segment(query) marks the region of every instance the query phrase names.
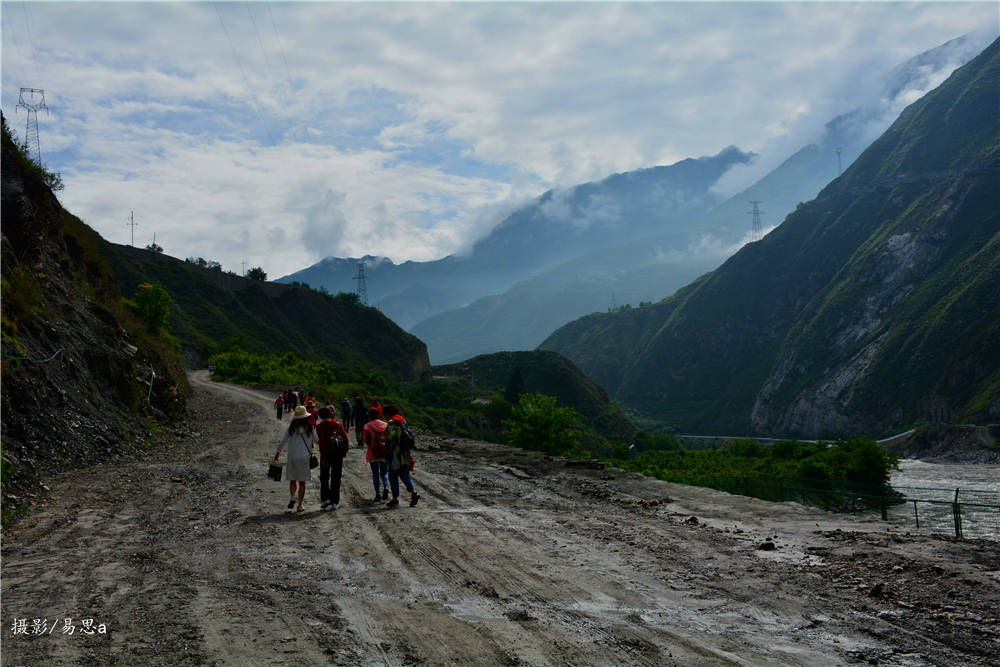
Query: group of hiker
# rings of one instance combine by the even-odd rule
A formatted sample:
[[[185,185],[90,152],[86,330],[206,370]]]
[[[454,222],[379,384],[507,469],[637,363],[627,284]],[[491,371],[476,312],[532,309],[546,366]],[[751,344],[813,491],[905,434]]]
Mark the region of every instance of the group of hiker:
[[[350,448],[348,429],[355,427],[355,447],[365,446],[365,460],[371,469],[375,503],[386,501],[386,507],[399,507],[400,480],[410,495],[409,506],[414,507],[420,498],[411,477],[414,464],[415,439],[407,423],[395,405],[388,403],[383,407],[376,396],[372,396],[368,406],[361,396],[355,396],[353,402],[345,397],[340,403],[340,420],[337,419],[337,409],[331,404],[324,404],[300,391],[289,389],[274,400],[276,415],[280,421],[285,411],[291,413],[291,420],[278,445],[273,461],[279,461],[282,450],[288,445],[286,470],[290,494],[288,509],[304,512],[306,482],[311,481],[311,468],[319,467],[321,509],[339,509],[343,462]],[[318,446],[319,458],[314,452]]]

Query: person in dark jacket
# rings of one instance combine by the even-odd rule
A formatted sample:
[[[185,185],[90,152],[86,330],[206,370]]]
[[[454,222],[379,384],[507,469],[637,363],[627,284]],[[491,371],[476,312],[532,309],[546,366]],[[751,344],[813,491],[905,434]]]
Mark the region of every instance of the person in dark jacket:
[[[352,427],[353,421],[353,411],[350,400],[346,397],[341,400],[340,409],[341,422],[347,431]]]
[[[335,510],[339,508],[343,461],[349,446],[348,435],[342,424],[336,420],[333,412],[327,405],[318,410],[319,421],[316,429],[320,456],[321,510],[330,507]]]
[[[360,448],[365,447],[362,436],[365,425],[367,421],[367,409],[365,406],[364,400],[360,395],[356,395],[353,400],[352,412],[353,410],[356,439],[356,445]]]

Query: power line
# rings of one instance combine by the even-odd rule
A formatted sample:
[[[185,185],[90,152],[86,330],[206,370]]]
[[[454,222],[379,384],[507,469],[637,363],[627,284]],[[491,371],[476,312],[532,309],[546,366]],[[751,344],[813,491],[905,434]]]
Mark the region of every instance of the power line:
[[[272,130],[271,124],[267,122],[261,113],[259,103],[261,99],[257,95],[244,66],[243,62],[238,53],[234,42],[218,7],[218,2],[212,4],[225,34],[235,60],[240,70],[247,92],[250,97],[250,106],[257,118],[264,133],[272,145],[276,145],[278,143]]]
[[[268,78],[274,79],[271,66],[262,42],[261,35],[250,7],[250,3],[247,1],[246,6],[247,11],[254,29],[268,73]]]
[[[283,45],[283,41],[278,32],[271,10],[270,3],[266,1],[265,5],[267,8],[269,17],[276,40],[281,58],[284,65],[286,84],[290,91],[291,85],[291,70],[288,64]]]
[[[246,74],[242,61],[239,57],[233,41],[227,28],[221,13],[218,7],[218,3],[213,3],[213,7],[216,13],[225,34],[235,60],[239,68],[246,87],[252,98],[255,97],[253,89]]]
[[[35,69],[36,80],[40,80],[37,62],[37,58],[33,44],[33,39],[31,34],[30,21],[27,8],[27,2],[21,2],[22,13],[24,17],[25,30],[27,35],[29,47],[31,54],[31,60],[34,71]]]

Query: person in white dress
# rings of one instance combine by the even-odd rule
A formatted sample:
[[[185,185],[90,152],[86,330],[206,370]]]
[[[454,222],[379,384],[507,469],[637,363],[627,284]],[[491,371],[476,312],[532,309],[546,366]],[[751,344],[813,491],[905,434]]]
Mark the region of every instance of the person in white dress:
[[[297,494],[297,512],[304,511],[303,504],[307,482],[311,480],[310,459],[316,439],[316,432],[309,419],[310,415],[304,406],[296,406],[290,424],[278,445],[274,460],[278,461],[285,444],[289,443],[286,471],[289,482],[290,498],[288,504],[288,509],[295,507]],[[296,495],[296,483],[298,486]]]

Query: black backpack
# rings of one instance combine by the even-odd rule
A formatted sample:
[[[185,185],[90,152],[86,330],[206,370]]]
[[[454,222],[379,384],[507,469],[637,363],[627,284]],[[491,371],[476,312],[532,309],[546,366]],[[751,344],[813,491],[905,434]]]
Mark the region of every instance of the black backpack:
[[[341,457],[345,457],[347,455],[349,447],[348,442],[342,435],[336,434],[333,439],[335,443],[337,452]]]
[[[391,421],[393,446],[397,448],[401,451],[407,452],[415,449],[415,438],[406,421],[402,423]]]

